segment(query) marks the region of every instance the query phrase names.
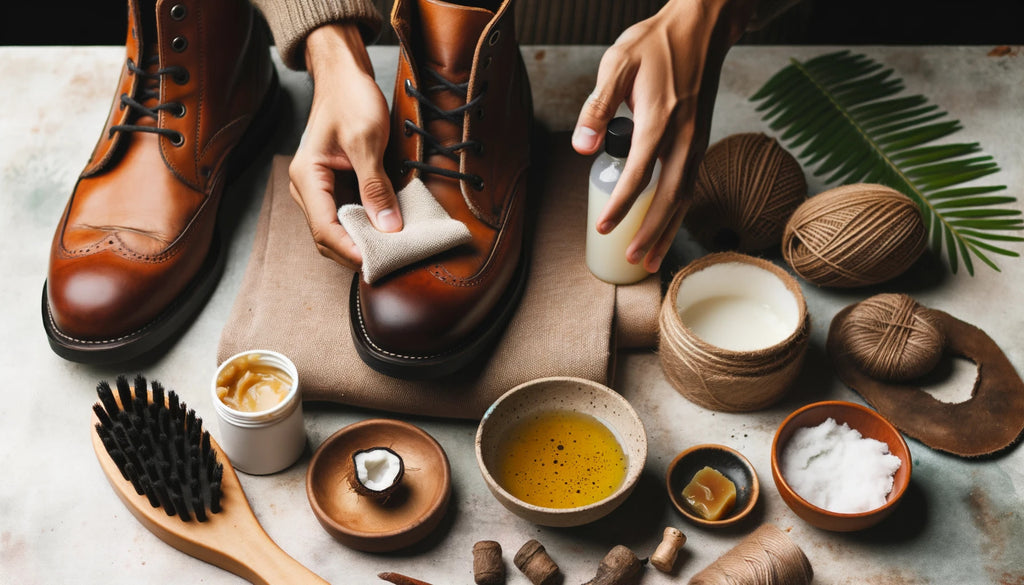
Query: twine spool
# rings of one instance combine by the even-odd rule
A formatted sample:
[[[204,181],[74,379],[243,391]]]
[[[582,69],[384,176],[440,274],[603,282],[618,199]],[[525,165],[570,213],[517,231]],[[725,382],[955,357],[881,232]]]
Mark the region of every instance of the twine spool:
[[[809,585],[813,577],[813,569],[805,554],[785,533],[772,524],[765,524],[749,535],[737,545],[691,579],[688,585]]]
[[[663,302],[659,316],[659,358],[666,377],[676,390],[689,400],[708,409],[730,412],[742,412],[762,409],[778,401],[785,393],[799,372],[808,343],[810,323],[803,295],[796,280],[777,266],[764,260],[733,252],[724,252],[709,255],[694,261],[675,275]],[[700,337],[684,323],[678,309],[680,287],[688,277],[719,264],[745,263],[770,273],[793,298],[796,308],[796,324],[791,334],[780,342],[765,348],[746,351],[735,351],[713,345]],[[754,288],[747,282],[739,282],[735,285],[741,290]]]
[[[803,172],[797,160],[773,139],[761,133],[734,134],[710,146],[698,170],[692,205],[684,220],[688,230],[706,249],[717,250],[734,249],[743,252],[755,252],[776,246],[780,243],[787,220],[806,198],[807,186]]]
[[[807,280],[820,286],[849,288],[880,283],[900,275],[914,263],[926,247],[927,233],[917,205],[908,197],[888,187],[871,184],[853,184],[829,190],[809,199],[798,208],[786,225],[782,243],[783,256],[796,273]]]
[[[933,370],[943,355],[945,337],[937,320],[930,311],[905,294],[879,294],[859,303],[854,307],[838,331],[839,342],[855,363],[867,374],[877,379],[892,381],[905,381],[922,376]]]

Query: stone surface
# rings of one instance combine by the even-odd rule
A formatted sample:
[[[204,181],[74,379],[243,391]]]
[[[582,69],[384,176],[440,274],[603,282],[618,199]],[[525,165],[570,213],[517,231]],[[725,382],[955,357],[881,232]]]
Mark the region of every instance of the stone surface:
[[[761,522],[774,522],[805,550],[820,584],[1022,583],[1024,572],[1024,454],[1019,447],[991,460],[967,461],[938,453],[910,440],[915,468],[910,491],[891,521],[860,534],[831,534],[807,526],[784,506],[770,478],[769,451],[774,429],[794,408],[819,399],[861,400],[833,376],[823,349],[828,322],[840,308],[877,292],[902,291],[988,331],[1019,369],[1024,363],[1024,333],[1019,306],[1024,279],[1024,261],[998,257],[1001,274],[980,266],[975,277],[937,272],[930,254],[897,282],[867,290],[830,291],[804,285],[814,330],[806,367],[787,400],[769,410],[748,414],[712,413],[688,403],[667,384],[652,352],[622,355],[615,387],[633,403],[647,426],[651,448],[647,469],[635,493],[617,513],[593,525],[575,529],[543,529],[511,515],[488,493],[472,455],[476,424],[402,416],[432,434],[448,452],[455,480],[451,511],[435,535],[410,550],[380,556],[357,552],[336,543],[317,524],[304,495],[308,453],[285,473],[264,477],[240,475],[250,502],[268,534],[299,561],[333,583],[373,583],[381,570],[402,572],[439,585],[472,582],[472,543],[489,538],[502,544],[510,585],[528,582],[511,564],[511,555],[530,537],[542,541],[571,584],[591,579],[601,558],[615,544],[627,544],[642,558],[653,553],[665,525],[676,525],[689,537],[673,576],[647,569],[644,584],[681,583],[737,543]],[[143,528],[116,498],[96,462],[88,436],[95,382],[138,370],[175,388],[205,419],[214,420],[209,394],[218,337],[244,270],[267,173],[266,165],[251,170],[234,189],[240,220],[223,280],[205,310],[177,344],[158,361],[106,369],[65,362],[50,352],[40,322],[40,295],[53,228],[104,121],[123,54],[122,48],[0,48],[0,191],[5,211],[0,217],[2,332],[0,368],[8,385],[0,412],[0,568],[0,583],[22,585],[60,583],[241,583],[239,578],[171,549]],[[999,58],[986,55],[992,47],[866,47],[857,49],[895,68],[911,92],[923,93],[964,123],[956,141],[978,141],[1004,168],[991,179],[1021,197],[1024,183],[1024,60],[1019,51]],[[679,450],[703,442],[723,443],[742,451],[756,467],[762,483],[762,502],[749,522],[722,532],[690,525],[670,507],[662,486],[666,465]],[[569,130],[592,85],[602,48],[532,47],[525,50],[539,118],[553,129]],[[791,57],[808,58],[831,48],[751,47],[734,48],[725,63],[711,140],[737,132],[768,131],[746,98]],[[312,90],[304,74],[281,70],[292,104],[273,152],[294,151]],[[310,403],[305,410],[310,450],[342,426],[382,413]],[[371,49],[380,85],[390,98],[396,57],[393,47]],[[682,231],[671,256],[678,265],[703,253]],[[972,377],[960,363],[952,377],[962,383]],[[825,189],[820,178],[809,177],[812,194]],[[963,397],[945,386],[942,395]]]

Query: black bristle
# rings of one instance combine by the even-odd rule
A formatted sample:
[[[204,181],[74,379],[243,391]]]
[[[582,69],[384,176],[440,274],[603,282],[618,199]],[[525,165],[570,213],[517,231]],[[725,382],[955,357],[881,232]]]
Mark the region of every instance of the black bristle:
[[[116,380],[116,385],[122,411],[130,412],[133,406],[131,389],[127,379],[124,375],[119,375]]]
[[[124,473],[135,489],[138,495],[143,495],[144,491],[139,480],[139,475],[133,463],[131,462],[126,462],[124,466]]]
[[[97,393],[99,398],[109,417],[115,418],[118,412],[121,410],[114,398],[113,391],[110,386],[106,381],[101,381],[97,387]]]
[[[175,493],[171,493],[171,500],[179,516],[183,521],[188,522],[191,518],[184,499],[180,494]]]
[[[113,424],[102,404],[96,402],[93,406],[93,411],[97,418],[99,422],[97,426],[102,428],[111,426]]]
[[[165,406],[164,389],[163,385],[155,380],[151,383],[152,393],[152,403],[161,408],[161,409]]]
[[[174,391],[168,393],[169,399],[169,409],[171,418],[173,421],[177,421],[180,414],[180,408],[178,396]]]
[[[97,422],[94,429],[111,459],[139,495],[145,495],[153,507],[163,507],[169,515],[176,515],[186,522],[194,517],[201,522],[221,510],[221,484],[224,467],[217,463],[209,433],[202,430],[202,420],[172,391],[166,391],[158,381],[151,382],[152,399],[144,376],[135,376],[135,395],[126,377],[118,376],[116,384],[117,397],[108,383],[100,382],[96,388],[100,401],[93,408]]]
[[[197,496],[194,496],[192,502],[192,509],[195,515],[197,521],[201,522],[205,522],[207,518],[205,511],[205,507],[201,499]]]

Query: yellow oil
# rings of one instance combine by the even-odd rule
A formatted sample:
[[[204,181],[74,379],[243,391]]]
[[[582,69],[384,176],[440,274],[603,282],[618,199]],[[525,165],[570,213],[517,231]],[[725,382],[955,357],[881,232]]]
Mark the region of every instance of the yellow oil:
[[[593,416],[577,412],[556,410],[543,413],[520,422],[508,430],[499,447],[497,481],[507,491],[519,499],[534,505],[551,508],[573,508],[597,502],[613,494],[623,483],[627,468],[627,459],[621,446],[610,429]]]

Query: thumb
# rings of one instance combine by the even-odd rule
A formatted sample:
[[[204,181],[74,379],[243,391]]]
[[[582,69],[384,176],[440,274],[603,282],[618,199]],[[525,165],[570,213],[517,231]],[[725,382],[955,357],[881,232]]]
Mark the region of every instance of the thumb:
[[[599,67],[595,88],[583,105],[572,137],[572,145],[579,154],[588,155],[595,153],[599,148],[608,124],[614,116],[620,104],[625,100],[627,86],[632,80],[632,76],[624,73],[621,52],[608,50],[605,54]]]
[[[360,199],[373,225],[382,232],[393,232],[400,231],[403,226],[400,208],[391,182],[384,171],[382,164],[379,160],[362,168],[354,167],[359,188]]]

